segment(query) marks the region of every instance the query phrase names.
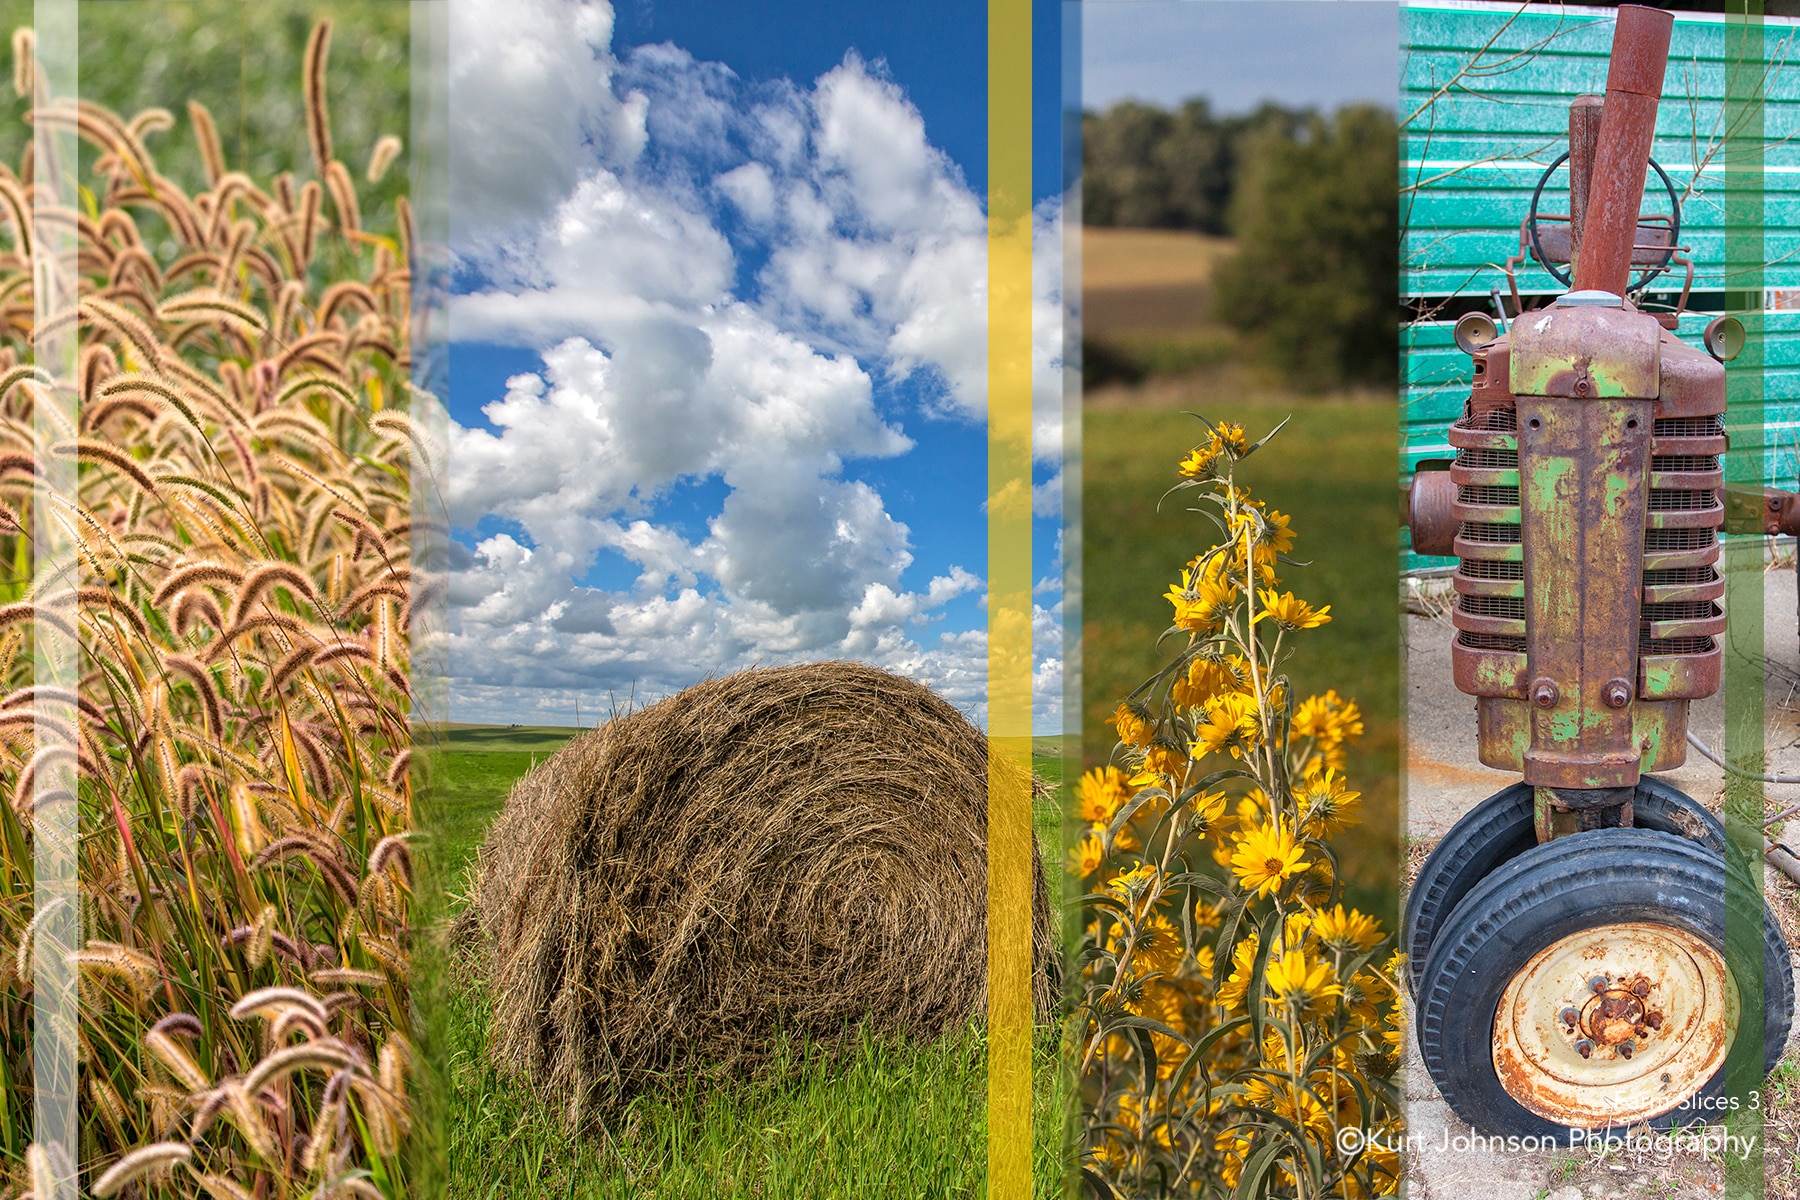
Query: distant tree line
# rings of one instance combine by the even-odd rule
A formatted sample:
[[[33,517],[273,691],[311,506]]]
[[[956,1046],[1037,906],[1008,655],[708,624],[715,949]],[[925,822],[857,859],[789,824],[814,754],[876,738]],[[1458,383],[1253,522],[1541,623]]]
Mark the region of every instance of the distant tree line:
[[[1391,385],[1397,380],[1398,292],[1398,137],[1394,113],[1375,105],[1347,105],[1329,116],[1267,104],[1248,115],[1218,118],[1202,98],[1171,111],[1132,101],[1083,117],[1083,218],[1090,225],[1185,229],[1235,238],[1239,252],[1221,263],[1214,284],[1213,315],[1244,332],[1258,354],[1304,386]]]
[[[1206,98],[1193,98],[1173,110],[1133,101],[1120,102],[1099,113],[1083,113],[1083,218],[1086,225],[1186,229],[1221,237],[1230,234],[1230,207],[1244,145],[1267,130],[1291,138],[1310,113],[1266,103],[1249,115],[1215,117]]]

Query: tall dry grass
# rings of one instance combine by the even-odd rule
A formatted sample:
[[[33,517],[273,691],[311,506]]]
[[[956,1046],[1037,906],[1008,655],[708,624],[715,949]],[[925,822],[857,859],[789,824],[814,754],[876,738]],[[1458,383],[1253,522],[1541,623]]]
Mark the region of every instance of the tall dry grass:
[[[80,824],[80,1186],[96,1195],[205,1194],[225,1198],[406,1193],[405,1143],[417,1124],[410,1097],[409,627],[423,596],[412,575],[409,476],[418,434],[408,417],[410,217],[405,205],[377,221],[358,212],[357,181],[390,169],[401,148],[384,137],[354,172],[333,145],[324,94],[330,27],[320,23],[309,42],[304,77],[314,177],[256,181],[232,169],[204,106],[123,115],[46,96],[26,30],[15,37],[15,81],[39,125],[72,130],[84,146],[84,207],[56,210],[30,156],[0,176],[0,562],[13,565],[0,590],[0,936],[0,1198],[45,1192],[46,1152],[25,1145],[32,1123],[33,806],[57,802],[32,781],[63,748],[33,741],[53,708],[71,714]],[[77,420],[48,442],[33,431],[52,410],[54,381],[30,360],[35,280],[55,268],[32,238],[34,205],[40,222],[75,229],[79,286]],[[76,489],[56,515],[72,530],[81,578],[58,598],[30,592],[34,486],[51,455],[76,461]],[[61,601],[82,653],[74,694],[32,685],[31,615],[51,620]],[[157,172],[152,145],[177,136],[197,139],[207,176],[186,186]]]

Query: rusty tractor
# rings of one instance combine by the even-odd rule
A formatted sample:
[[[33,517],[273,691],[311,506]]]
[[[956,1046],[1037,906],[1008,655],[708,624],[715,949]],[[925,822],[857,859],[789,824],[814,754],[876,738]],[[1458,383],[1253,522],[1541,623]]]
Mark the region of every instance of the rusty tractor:
[[[1542,182],[1521,230],[1521,249],[1569,289],[1543,308],[1519,309],[1505,331],[1479,312],[1459,321],[1456,342],[1474,360],[1471,395],[1448,437],[1458,454],[1447,470],[1417,474],[1409,498],[1414,546],[1425,553],[1456,556],[1453,661],[1456,687],[1476,698],[1480,761],[1523,777],[1464,816],[1429,857],[1409,897],[1404,926],[1421,1056],[1447,1102],[1480,1132],[1537,1136],[1719,1117],[1729,1048],[1761,1023],[1763,1070],[1775,1064],[1787,1039],[1794,997],[1787,944],[1764,909],[1760,956],[1726,949],[1727,884],[1761,908],[1761,870],[1733,849],[1718,818],[1655,774],[1684,763],[1689,703],[1720,688],[1725,582],[1718,568],[1724,507],[1725,360],[1743,343],[1740,323],[1715,320],[1698,350],[1675,336],[1676,314],[1639,305],[1646,283],[1681,259],[1679,212],[1643,217],[1646,177],[1668,178],[1649,158],[1673,21],[1655,8],[1619,7],[1605,97],[1583,96],[1570,107],[1569,213],[1539,214]]]

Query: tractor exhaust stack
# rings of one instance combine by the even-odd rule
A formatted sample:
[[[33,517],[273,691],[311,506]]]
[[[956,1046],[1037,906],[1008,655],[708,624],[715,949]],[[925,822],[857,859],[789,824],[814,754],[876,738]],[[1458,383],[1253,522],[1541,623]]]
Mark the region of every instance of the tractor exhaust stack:
[[[1673,22],[1671,13],[1643,6],[1621,5],[1617,17],[1604,106],[1579,238],[1586,252],[1576,260],[1574,289],[1624,293],[1627,288],[1655,125],[1665,72]]]

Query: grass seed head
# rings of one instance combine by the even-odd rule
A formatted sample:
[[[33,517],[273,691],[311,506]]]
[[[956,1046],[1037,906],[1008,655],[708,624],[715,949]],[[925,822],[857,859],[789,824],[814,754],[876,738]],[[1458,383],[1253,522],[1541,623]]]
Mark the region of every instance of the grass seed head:
[[[94,1195],[103,1199],[112,1196],[133,1180],[191,1162],[193,1155],[191,1147],[183,1142],[162,1142],[135,1150],[123,1157],[103,1174],[92,1186]]]

